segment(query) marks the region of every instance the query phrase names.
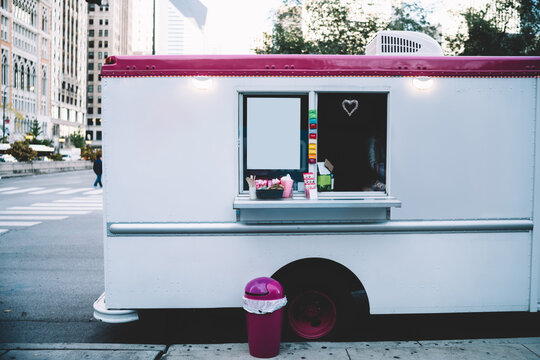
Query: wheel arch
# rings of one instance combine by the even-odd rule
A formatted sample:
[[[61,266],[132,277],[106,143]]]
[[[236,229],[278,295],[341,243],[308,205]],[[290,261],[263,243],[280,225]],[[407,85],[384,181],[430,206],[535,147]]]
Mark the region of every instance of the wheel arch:
[[[287,292],[287,284],[291,282],[296,282],[301,279],[308,277],[319,277],[321,282],[333,283],[343,287],[350,293],[357,308],[362,314],[369,314],[369,299],[366,291],[360,279],[347,267],[333,260],[315,257],[296,260],[285,265],[280,268],[271,276],[282,284]]]

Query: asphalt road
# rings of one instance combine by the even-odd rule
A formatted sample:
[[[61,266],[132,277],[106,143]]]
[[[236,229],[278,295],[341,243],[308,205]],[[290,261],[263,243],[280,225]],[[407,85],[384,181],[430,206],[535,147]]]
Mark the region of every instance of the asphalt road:
[[[105,324],[92,319],[92,303],[103,291],[102,211],[100,190],[92,187],[94,176],[91,171],[76,172],[16,178],[0,179],[0,343],[36,343],[40,342],[91,343],[220,343],[243,342],[247,340],[242,309],[156,311],[142,314],[145,320],[129,324]],[[540,336],[540,315],[536,313],[491,313],[483,314],[372,316],[358,321],[356,329],[339,340],[348,341],[456,339],[475,338]]]

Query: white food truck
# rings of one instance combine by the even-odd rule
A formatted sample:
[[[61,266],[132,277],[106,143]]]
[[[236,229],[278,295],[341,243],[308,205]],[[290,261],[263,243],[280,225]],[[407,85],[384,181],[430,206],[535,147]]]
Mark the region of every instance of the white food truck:
[[[135,319],[140,309],[241,308],[244,285],[254,278],[269,275],[282,283],[288,299],[286,324],[298,335],[309,340],[329,336],[343,328],[357,311],[380,314],[524,311],[538,312],[540,296],[540,233],[536,228],[540,218],[540,57],[463,57],[421,56],[422,44],[405,37],[378,38],[381,55],[355,56],[291,55],[241,56],[120,56],[108,58],[102,69],[103,109],[105,293],[94,304],[96,318],[116,323]],[[289,174],[294,183],[291,198],[253,199],[246,177],[258,180],[278,179]],[[315,179],[316,191],[306,191],[305,175]],[[266,189],[262,187],[255,192],[261,197]]]

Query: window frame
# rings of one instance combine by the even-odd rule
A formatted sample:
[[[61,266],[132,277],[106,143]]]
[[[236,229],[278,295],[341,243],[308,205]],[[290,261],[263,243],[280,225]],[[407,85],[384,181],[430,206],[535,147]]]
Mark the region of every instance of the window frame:
[[[354,199],[389,198],[392,191],[392,146],[391,133],[393,114],[391,107],[392,102],[395,101],[392,86],[375,86],[367,84],[349,84],[345,83],[337,87],[334,85],[319,85],[307,84],[288,87],[287,91],[283,91],[283,86],[276,85],[258,86],[239,86],[235,88],[238,103],[236,107],[236,114],[238,121],[238,174],[239,178],[238,183],[238,188],[239,194],[248,194],[244,187],[245,180],[243,176],[243,151],[242,118],[243,114],[242,97],[245,94],[258,94],[262,95],[273,94],[309,94],[309,109],[317,109],[318,97],[319,93],[383,93],[387,95],[387,106],[386,123],[387,127],[386,140],[386,167],[385,172],[386,188],[385,192],[377,191],[339,192],[318,192],[318,197],[326,199],[339,199],[346,198]],[[316,171],[316,165],[309,164],[308,171]]]
[[[337,90],[333,89],[318,89],[314,94],[315,101],[314,105],[317,110],[317,121],[318,125],[317,132],[317,161],[323,161],[319,157],[320,140],[319,131],[321,130],[319,120],[319,96],[329,94],[354,94],[358,96],[361,94],[377,94],[386,96],[386,109],[385,158],[385,167],[384,171],[385,183],[385,191],[365,190],[337,191],[332,191],[318,192],[319,197],[341,198],[342,197],[353,197],[357,196],[364,197],[376,196],[374,197],[387,196],[389,193],[390,175],[389,171],[390,157],[390,111],[391,93],[390,88],[379,89],[365,88],[359,88],[361,89],[344,87],[344,89]]]
[[[289,173],[296,182],[303,181],[303,173],[308,171],[308,145],[309,111],[309,91],[287,92],[268,91],[254,92],[247,92],[239,92],[239,156],[240,164],[239,168],[240,174],[240,182],[239,186],[240,192],[244,192],[248,191],[248,186],[245,180],[248,175],[253,175],[270,179],[283,176]],[[250,98],[296,98],[300,99],[300,147],[300,169],[281,169],[277,170],[259,169],[247,169],[247,100]]]

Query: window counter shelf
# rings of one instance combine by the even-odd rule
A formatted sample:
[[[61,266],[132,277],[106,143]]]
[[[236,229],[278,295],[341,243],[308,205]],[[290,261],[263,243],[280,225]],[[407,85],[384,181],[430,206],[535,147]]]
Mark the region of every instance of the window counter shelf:
[[[288,198],[265,200],[258,199],[250,200],[248,195],[241,194],[236,197],[233,203],[233,208],[237,210],[237,220],[247,222],[315,222],[319,221],[344,222],[382,221],[388,219],[388,209],[392,207],[401,207],[401,202],[395,198],[386,196],[362,197],[337,197],[321,196],[316,200],[308,199],[298,195]]]

